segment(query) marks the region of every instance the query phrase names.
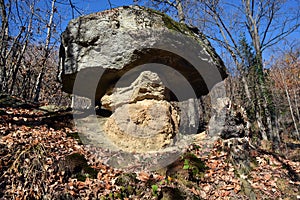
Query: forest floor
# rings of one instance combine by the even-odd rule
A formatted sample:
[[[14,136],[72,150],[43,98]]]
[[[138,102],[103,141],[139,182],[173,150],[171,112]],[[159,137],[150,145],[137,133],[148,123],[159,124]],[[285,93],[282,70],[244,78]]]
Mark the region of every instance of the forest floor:
[[[275,153],[268,149],[258,148],[249,150],[249,169],[240,173],[239,166],[233,163],[230,150],[221,139],[216,141],[212,149],[205,149],[205,145],[200,141],[187,147],[187,152],[174,163],[165,170],[132,172],[127,172],[104,165],[102,161],[89,152],[77,136],[72,120],[72,113],[69,109],[49,111],[30,103],[2,95],[0,101],[0,199],[296,199],[300,199],[300,143],[288,140],[279,153]]]

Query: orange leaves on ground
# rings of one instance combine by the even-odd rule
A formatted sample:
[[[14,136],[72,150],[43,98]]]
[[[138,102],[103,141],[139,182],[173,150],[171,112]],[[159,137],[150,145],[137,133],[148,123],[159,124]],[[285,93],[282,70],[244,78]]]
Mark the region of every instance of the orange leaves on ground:
[[[107,196],[121,191],[120,186],[116,185],[115,181],[122,172],[111,168],[105,165],[85,147],[72,138],[67,137],[67,133],[72,133],[76,131],[66,127],[54,130],[45,124],[39,124],[35,127],[34,123],[41,120],[43,113],[34,112],[29,109],[20,109],[11,108],[3,110],[5,115],[0,116],[0,129],[1,137],[0,142],[1,152],[0,169],[3,176],[0,181],[6,181],[6,195],[14,195],[15,199],[23,199],[30,196],[38,198],[41,194],[35,191],[43,191],[45,186],[47,189],[47,193],[54,193],[59,191],[71,195],[75,198],[80,199],[87,199],[91,196],[100,199],[101,196]],[[187,190],[191,193],[204,199],[241,199],[246,198],[243,194],[240,178],[247,180],[256,194],[262,194],[267,198],[272,199],[281,198],[282,193],[279,189],[278,180],[282,179],[290,186],[300,187],[300,181],[290,180],[288,170],[282,166],[284,164],[289,165],[295,173],[300,173],[300,162],[295,162],[280,158],[278,161],[274,156],[263,154],[257,150],[250,150],[250,156],[257,164],[251,169],[249,173],[236,176],[236,167],[228,161],[228,152],[223,150],[221,141],[217,141],[214,147],[209,149],[199,148],[191,152],[204,161],[207,168],[202,176],[190,186]],[[66,172],[57,172],[57,162],[74,151],[86,156],[91,167],[97,170],[97,176],[94,180],[88,177],[84,181],[80,181],[73,177],[65,178]],[[146,187],[148,180],[160,186],[168,186],[176,187],[179,181],[175,178],[167,177],[149,172],[144,171],[137,173],[137,181],[135,180],[132,187]],[[144,188],[143,192],[148,191],[148,194],[152,195],[152,187]],[[29,172],[35,173],[36,177],[31,177]],[[135,199],[130,196],[122,199]],[[33,126],[26,126],[29,122]],[[25,176],[26,181],[22,182]],[[39,185],[40,181],[44,184]],[[27,173],[27,177],[23,174]]]
[[[144,182],[148,181],[150,178],[150,174],[149,174],[146,172],[143,171],[139,173],[138,174],[137,180],[138,179]]]
[[[205,161],[205,164],[208,168],[205,173],[198,186],[202,189],[199,192],[199,196],[204,199],[229,199],[235,196],[236,197],[238,196],[241,189],[241,184],[239,180],[235,175],[235,168],[227,161],[228,153],[224,151],[220,151],[219,148],[222,144],[221,142],[217,141],[215,144],[213,149],[211,149],[209,154],[202,153],[201,151],[208,151],[202,148],[198,154],[201,159]]]

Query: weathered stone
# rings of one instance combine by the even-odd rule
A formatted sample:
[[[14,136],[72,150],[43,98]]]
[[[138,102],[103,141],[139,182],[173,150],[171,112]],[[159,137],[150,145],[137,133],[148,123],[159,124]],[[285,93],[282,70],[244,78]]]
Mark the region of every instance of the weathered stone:
[[[75,110],[79,110],[90,109],[94,106],[90,98],[85,97],[76,95],[74,94],[72,97],[72,99],[71,108]]]
[[[112,111],[121,106],[125,104],[134,103],[145,99],[162,100],[168,99],[168,94],[166,89],[159,77],[156,73],[149,71],[144,71],[138,77],[135,81],[130,84],[130,86],[124,87],[119,87],[117,85],[109,90],[101,99],[102,107],[108,110]]]
[[[237,138],[243,137],[249,135],[250,123],[248,119],[247,114],[243,107],[235,104],[226,96],[225,90],[225,86],[224,81],[220,83],[216,84],[214,88],[209,93],[211,104],[211,115],[208,126],[209,134],[211,136],[215,136],[220,137],[223,139],[227,139],[236,137]]]
[[[144,100],[136,102],[135,104],[126,104],[117,108],[110,118],[105,122],[104,129],[109,139],[117,146],[121,149],[132,152],[141,152],[156,151],[169,145],[173,144],[176,133],[178,133],[179,118],[177,113],[169,102],[165,101],[151,100]]]
[[[182,101],[177,103],[177,104],[180,109],[180,127],[179,131],[184,134],[194,134],[198,133],[199,125],[200,120],[198,119],[200,118],[199,105],[200,105],[198,99],[187,99],[189,100]]]
[[[151,158],[151,167],[156,167],[171,163],[190,142],[199,130],[199,123],[204,122],[209,115],[201,104],[201,97],[208,94],[213,87],[227,76],[225,68],[223,63],[203,34],[183,24],[176,22],[164,14],[153,10],[137,6],[128,6],[80,17],[71,21],[61,37],[62,41],[60,52],[60,67],[62,71],[61,76],[64,91],[89,98],[90,102],[79,98],[78,104],[74,101],[73,105],[81,108],[85,106],[90,107],[96,106],[97,110],[107,111],[111,114],[104,116],[94,115],[86,118],[74,117],[76,125],[80,133],[84,136],[82,141],[109,150],[114,156],[106,156],[109,163],[114,163],[119,166],[131,166],[137,161],[149,166],[149,160],[152,155],[162,154],[160,158],[156,158],[155,163]],[[120,161],[118,154],[126,154],[124,161]]]
[[[175,22],[167,16],[163,14],[153,10],[137,6],[127,6],[92,14],[80,17],[71,21],[62,35],[62,42],[60,58],[60,67],[63,71],[61,76],[64,91],[91,98],[100,99],[106,92],[109,87],[114,84],[127,72],[140,65],[151,63],[158,63],[171,67],[176,70],[181,74],[189,81],[198,97],[206,93],[218,82],[227,76],[224,65],[203,34],[194,32],[186,25]],[[173,76],[168,78],[175,84],[177,83]],[[212,78],[208,76],[217,74],[219,78]],[[75,80],[81,83],[73,88]]]
[[[212,137],[219,137],[221,134],[224,128],[226,119],[226,115],[228,111],[229,103],[230,105],[230,100],[226,95],[225,91],[225,86],[223,82],[216,84],[214,88],[210,91],[209,95],[211,110],[211,116],[209,120],[208,126],[209,134]]]

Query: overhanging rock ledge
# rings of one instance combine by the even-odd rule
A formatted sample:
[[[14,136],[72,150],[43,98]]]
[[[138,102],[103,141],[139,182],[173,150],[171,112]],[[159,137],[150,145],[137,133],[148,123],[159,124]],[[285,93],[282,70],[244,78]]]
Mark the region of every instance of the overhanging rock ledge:
[[[226,69],[222,61],[203,34],[194,32],[189,26],[176,22],[166,15],[154,10],[137,6],[127,6],[113,9],[84,16],[71,20],[66,29],[61,36],[60,68],[62,70],[61,77],[64,91],[93,99],[100,100],[108,88],[113,85],[127,72],[138,66],[149,63],[158,63],[171,67],[176,70],[187,79],[192,86],[197,96],[205,95],[218,82],[227,77]],[[180,87],[181,83],[177,81],[177,77],[170,74],[165,74],[170,83],[170,87]],[[73,89],[75,78],[83,80],[84,85],[77,85],[75,91]],[[219,78],[213,80],[207,76],[219,74]],[[156,71],[160,74],[160,68]],[[165,76],[162,72],[160,75]],[[192,62],[194,59],[196,63]]]

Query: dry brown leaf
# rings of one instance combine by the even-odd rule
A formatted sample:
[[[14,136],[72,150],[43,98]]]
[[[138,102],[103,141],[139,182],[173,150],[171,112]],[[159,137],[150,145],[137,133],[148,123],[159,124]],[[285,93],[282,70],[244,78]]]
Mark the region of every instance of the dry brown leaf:
[[[235,184],[234,192],[237,193],[241,190],[241,187],[238,183],[236,186]]]
[[[77,183],[77,187],[80,191],[81,190],[85,187],[85,182],[79,181]]]
[[[202,191],[200,191],[200,197],[204,199],[207,199],[207,195],[206,192]]]
[[[209,191],[210,191],[211,187],[210,185],[209,185],[207,185],[202,188],[206,193]]]
[[[190,190],[192,191],[190,192],[192,192],[196,195],[200,195],[200,191],[195,189],[193,186]]]
[[[264,177],[265,180],[267,181],[271,179],[272,175],[268,174],[265,174]]]
[[[221,195],[222,197],[226,197],[229,196],[230,192],[231,191],[224,191]]]
[[[231,190],[235,188],[233,185],[228,185],[223,187],[222,188],[222,189],[227,190]]]
[[[147,173],[143,171],[139,173],[137,178],[142,181],[145,182],[149,180],[150,179],[150,175]]]

